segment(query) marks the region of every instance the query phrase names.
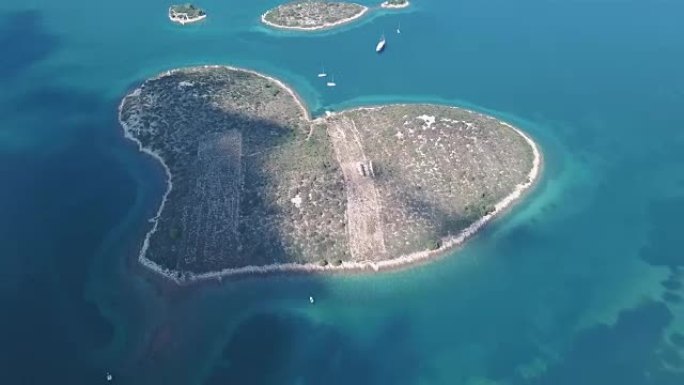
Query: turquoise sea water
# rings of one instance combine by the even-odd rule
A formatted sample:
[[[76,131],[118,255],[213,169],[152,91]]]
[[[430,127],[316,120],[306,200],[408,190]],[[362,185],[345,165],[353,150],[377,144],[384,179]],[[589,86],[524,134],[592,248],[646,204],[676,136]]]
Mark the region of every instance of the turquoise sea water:
[[[684,230],[684,42],[684,3],[676,0],[524,0],[454,1],[420,0],[409,11],[382,12],[338,31],[306,35],[270,31],[259,26],[259,15],[277,1],[203,0],[209,16],[205,23],[180,28],[166,20],[167,1],[26,0],[0,3],[0,361],[0,384],[104,384],[107,371],[124,384],[684,384]],[[488,227],[459,252],[415,269],[370,276],[287,276],[245,279],[181,289],[165,283],[139,268],[134,257],[165,187],[161,168],[123,138],[115,116],[120,98],[148,77],[171,68],[197,64],[225,64],[248,67],[278,77],[296,88],[313,112],[394,101],[435,101],[476,109],[510,121],[533,135],[545,152],[544,178],[526,201]],[[323,64],[339,85],[330,90],[315,76]],[[387,51],[379,57],[372,49],[382,33],[388,37]]]

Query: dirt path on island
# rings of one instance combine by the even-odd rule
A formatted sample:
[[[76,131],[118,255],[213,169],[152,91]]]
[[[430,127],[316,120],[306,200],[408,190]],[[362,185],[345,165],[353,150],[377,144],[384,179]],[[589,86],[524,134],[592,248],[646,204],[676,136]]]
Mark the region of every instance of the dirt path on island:
[[[347,231],[352,259],[356,261],[382,259],[386,253],[382,223],[380,219],[380,202],[373,178],[374,178],[372,164],[367,158],[363,150],[356,125],[352,119],[340,116],[327,121],[327,130],[334,149],[335,155],[343,173],[347,198]]]

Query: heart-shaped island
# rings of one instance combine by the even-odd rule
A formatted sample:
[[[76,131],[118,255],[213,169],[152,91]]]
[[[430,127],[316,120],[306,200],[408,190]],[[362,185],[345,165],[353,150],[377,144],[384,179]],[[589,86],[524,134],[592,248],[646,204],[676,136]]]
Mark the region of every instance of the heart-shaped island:
[[[167,170],[168,189],[140,252],[140,262],[177,282],[239,274],[287,271],[369,271],[406,266],[444,253],[462,242],[514,201],[539,178],[541,155],[536,144],[524,132],[494,118],[455,107],[424,104],[407,104],[366,107],[331,113],[312,119],[297,95],[280,81],[251,71],[223,66],[208,66],[174,70],[147,81],[121,101],[119,117],[127,137],[137,142],[141,150],[156,157]]]

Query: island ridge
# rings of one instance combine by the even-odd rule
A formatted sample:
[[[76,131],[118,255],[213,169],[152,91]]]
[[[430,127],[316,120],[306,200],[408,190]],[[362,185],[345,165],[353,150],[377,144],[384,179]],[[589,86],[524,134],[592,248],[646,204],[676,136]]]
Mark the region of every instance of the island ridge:
[[[149,80],[122,100],[119,117],[127,137],[137,142],[142,150],[156,157],[166,167],[169,187],[154,223],[143,244],[139,259],[147,266],[179,282],[186,280],[242,273],[280,271],[330,271],[393,268],[426,259],[462,242],[494,215],[520,196],[537,178],[541,156],[535,144],[524,133],[491,117],[455,107],[424,104],[407,104],[357,108],[312,119],[295,93],[277,80],[246,70],[215,66],[174,70]]]

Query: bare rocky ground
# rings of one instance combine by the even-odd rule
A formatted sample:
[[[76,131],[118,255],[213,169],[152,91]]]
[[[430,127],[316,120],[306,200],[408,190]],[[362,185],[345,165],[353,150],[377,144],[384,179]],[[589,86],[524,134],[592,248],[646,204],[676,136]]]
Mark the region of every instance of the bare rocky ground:
[[[532,166],[533,151],[522,137],[495,119],[457,108],[431,105],[394,105],[375,108],[364,108],[340,113],[328,118],[328,127],[331,137],[338,131],[355,140],[348,140],[340,145],[353,159],[344,160],[365,166],[365,186],[348,177],[347,182],[366,192],[355,195],[348,192],[348,199],[369,202],[363,216],[373,216],[374,232],[382,232],[383,246],[374,248],[366,247],[365,252],[354,255],[361,260],[381,260],[422,250],[439,248],[441,239],[456,234],[478,219],[494,209],[494,205],[510,193],[516,185],[525,181]],[[377,233],[368,231],[356,233],[350,237],[350,244],[377,244]],[[364,169],[356,173],[363,176]],[[347,149],[356,145],[358,149]],[[352,213],[348,212],[351,223]]]
[[[297,1],[281,5],[266,12],[263,17],[264,21],[271,23],[278,27],[289,28],[311,29],[329,26],[359,15],[367,9],[364,6],[354,3],[320,1]]]
[[[488,212],[520,183],[524,183],[532,166],[533,154],[530,146],[516,131],[492,118],[457,108],[431,105],[398,105],[350,110],[310,121],[294,97],[276,82],[250,72],[222,67],[181,69],[145,82],[140,89],[123,99],[120,118],[128,133],[162,158],[171,173],[173,186],[158,220],[157,230],[152,234],[145,257],[165,269],[177,272],[203,273],[225,269],[294,262],[337,265],[344,261],[379,261],[441,246],[441,240],[455,235]]]

